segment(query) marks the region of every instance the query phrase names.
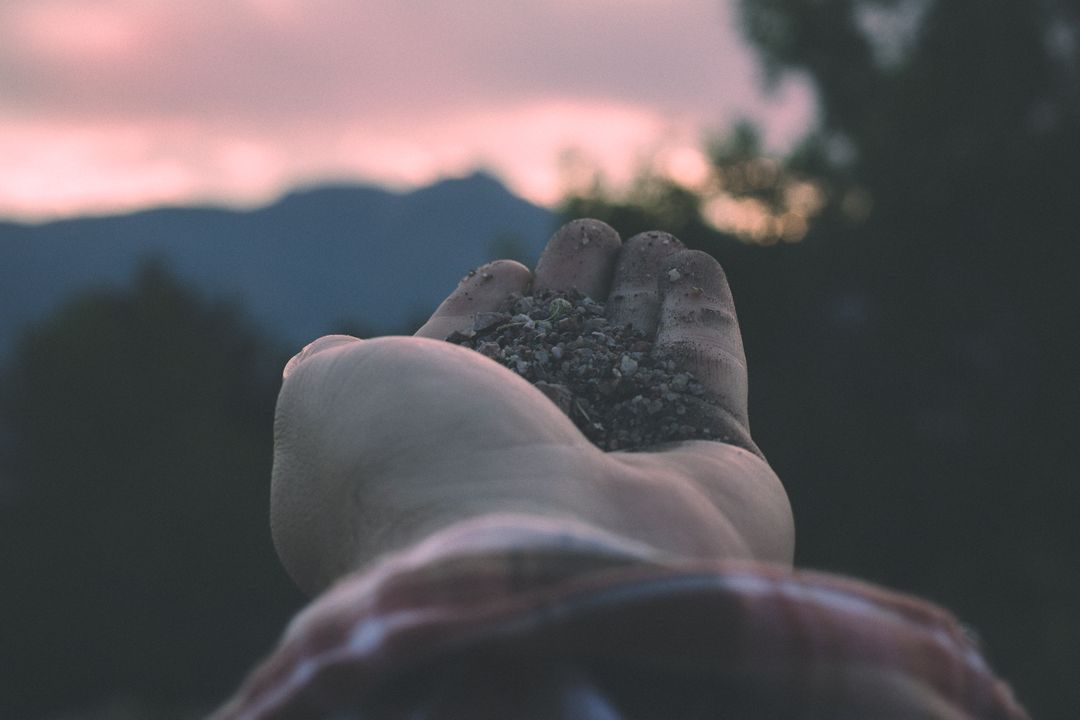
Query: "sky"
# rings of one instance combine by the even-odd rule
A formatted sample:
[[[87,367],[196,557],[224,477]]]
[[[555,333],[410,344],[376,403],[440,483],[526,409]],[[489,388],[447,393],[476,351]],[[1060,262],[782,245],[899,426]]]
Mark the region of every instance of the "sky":
[[[31,222],[76,214],[120,212],[150,205],[210,203],[249,206],[267,202],[291,188],[329,181],[370,182],[402,190],[480,169],[497,174],[512,190],[539,204],[553,205],[574,182],[598,169],[616,188],[647,161],[688,183],[703,172],[702,141],[746,117],[762,126],[767,147],[782,152],[813,124],[816,111],[810,87],[795,76],[766,93],[755,55],[739,34],[733,0],[183,0],[2,0],[0,15],[0,217]]]

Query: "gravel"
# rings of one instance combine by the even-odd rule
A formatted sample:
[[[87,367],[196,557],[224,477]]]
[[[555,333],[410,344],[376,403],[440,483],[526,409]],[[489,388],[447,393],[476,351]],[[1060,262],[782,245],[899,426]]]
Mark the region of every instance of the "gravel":
[[[704,386],[690,373],[680,372],[674,359],[661,352],[654,352],[653,340],[627,326],[614,326],[606,320],[604,305],[576,292],[558,293],[543,292],[537,295],[512,295],[499,312],[478,313],[471,331],[454,333],[446,340],[468,347],[502,364],[534,384],[563,411],[592,442],[603,450],[642,450],[663,443],[695,439],[724,439],[711,421],[712,415]]]

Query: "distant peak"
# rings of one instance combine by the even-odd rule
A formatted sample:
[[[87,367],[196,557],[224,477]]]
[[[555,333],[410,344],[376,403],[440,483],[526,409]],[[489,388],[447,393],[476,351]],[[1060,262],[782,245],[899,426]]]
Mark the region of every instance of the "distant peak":
[[[483,170],[478,170],[466,175],[439,179],[428,185],[417,188],[408,194],[415,197],[450,194],[457,196],[462,194],[496,196],[502,197],[507,196],[517,197],[498,177],[491,173]]]

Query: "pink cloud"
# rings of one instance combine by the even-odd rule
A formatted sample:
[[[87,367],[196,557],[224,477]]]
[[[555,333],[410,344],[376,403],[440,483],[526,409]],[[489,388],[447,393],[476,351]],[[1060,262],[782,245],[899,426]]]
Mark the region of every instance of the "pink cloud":
[[[213,197],[240,202],[262,199],[292,183],[327,177],[365,178],[409,186],[482,164],[499,172],[519,191],[546,203],[559,195],[559,153],[574,147],[614,177],[624,177],[644,149],[691,155],[702,134],[744,115],[761,117],[774,144],[788,143],[813,119],[813,104],[806,88],[793,83],[771,101],[757,90],[753,60],[733,29],[730,7],[715,0],[555,0],[543,3],[403,3],[392,0],[194,0],[182,3],[150,3],[137,0],[9,0],[0,7],[0,155],[9,177],[0,182],[0,213],[27,216],[138,204],[139,177],[146,182],[145,202]],[[50,182],[46,174],[62,172],[68,180]],[[65,161],[57,160],[56,147],[68,148]],[[47,193],[62,184],[68,191]]]
[[[138,19],[131,16],[120,7],[104,4],[94,7],[83,7],[71,4],[46,3],[18,6],[12,20],[12,42],[20,46],[20,50],[46,62],[52,61],[62,66],[72,63],[90,62],[131,61],[137,59],[138,55],[146,51],[142,27]]]

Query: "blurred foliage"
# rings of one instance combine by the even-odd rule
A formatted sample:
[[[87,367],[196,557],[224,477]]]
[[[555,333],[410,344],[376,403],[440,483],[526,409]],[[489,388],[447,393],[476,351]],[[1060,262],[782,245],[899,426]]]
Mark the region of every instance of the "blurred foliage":
[[[1074,569],[1080,550],[1080,489],[1070,436],[1078,428],[1080,358],[1075,335],[1080,286],[1071,275],[1080,262],[1076,230],[1080,221],[1080,7],[1052,0],[742,0],[743,25],[772,80],[795,71],[814,84],[822,111],[818,125],[787,158],[765,156],[752,128],[743,124],[709,148],[709,178],[691,189],[651,171],[621,194],[596,186],[566,199],[564,215],[604,218],[625,234],[664,228],[721,259],[734,289],[751,369],[751,414],[756,438],[787,485],[797,515],[798,564],[849,573],[928,597],[949,607],[981,634],[991,660],[1037,717],[1071,717],[1080,701],[1074,670],[1080,665],[1080,579]],[[782,224],[746,233],[732,218],[753,201],[759,217],[783,217],[786,188],[810,186],[815,196],[802,238],[784,237]]]
[[[806,235],[811,222],[825,209],[830,188],[824,178],[807,172],[814,148],[808,142],[786,163],[763,154],[757,128],[742,121],[726,136],[716,138],[707,149],[709,165],[705,179],[689,185],[674,180],[660,168],[647,165],[624,192],[614,193],[598,179],[583,192],[572,194],[564,203],[563,214],[568,217],[602,216],[622,220],[620,227],[639,228],[665,227],[674,235],[693,239],[708,238],[719,233],[760,245],[800,242]]]
[[[228,694],[259,656],[267,652],[302,599],[277,565],[267,525],[273,406],[283,358],[255,336],[234,306],[203,301],[179,285],[159,264],[144,265],[131,290],[95,292],[72,300],[52,319],[28,333],[4,379],[3,414],[14,440],[4,471],[10,486],[0,509],[0,574],[6,579],[0,603],[4,619],[0,648],[5,658],[0,715],[9,718],[103,702],[101,716],[133,716],[150,707],[208,707]],[[171,711],[159,717],[195,716],[190,712]]]

